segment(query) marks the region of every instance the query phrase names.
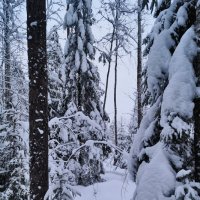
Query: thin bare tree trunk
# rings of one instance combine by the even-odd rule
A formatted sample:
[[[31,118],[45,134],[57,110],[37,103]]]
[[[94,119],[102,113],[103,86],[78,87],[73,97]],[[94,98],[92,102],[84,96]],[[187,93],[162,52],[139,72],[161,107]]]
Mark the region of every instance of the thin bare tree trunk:
[[[114,122],[115,138],[115,144],[117,147],[118,143],[118,140],[117,135],[118,137],[117,128],[117,75],[118,59],[118,52],[119,48],[118,41],[118,31],[119,15],[120,1],[118,0],[116,0],[116,9],[115,24],[115,28],[116,32],[115,35],[116,39],[115,37],[116,42],[115,49],[115,72],[114,89]],[[117,152],[116,153],[117,155]]]
[[[114,87],[114,131],[115,141],[115,145],[118,146],[118,133],[117,128],[118,130],[117,123],[117,75],[118,59],[118,40],[116,37],[116,43],[115,58],[115,70],[114,68],[115,72]],[[114,165],[118,164],[117,163],[118,158],[117,157],[118,152],[116,150],[115,152]]]
[[[119,49],[118,42],[118,22],[119,18],[118,20],[119,15],[120,1],[118,0],[116,0],[116,8],[115,25],[116,32],[115,35],[115,69],[114,67],[115,72],[114,87],[114,125],[115,141],[115,145],[118,146],[118,140],[117,123],[117,75],[118,59],[118,47]],[[115,154],[114,165],[118,164],[117,163],[117,158],[118,160],[117,156],[118,152],[116,151],[115,150]]]
[[[47,89],[48,82],[47,71],[46,44],[46,0],[27,0],[27,28],[28,50],[29,79],[29,122],[30,136],[29,140],[30,154],[30,200],[43,200],[44,196],[48,189],[48,112]]]
[[[118,145],[117,130],[117,75],[118,59],[118,39],[116,39],[116,48],[115,63],[115,75],[114,90],[114,122],[115,138],[115,143],[116,147]]]
[[[68,26],[67,28],[67,38],[69,36],[70,32],[70,28]],[[67,4],[67,11],[69,8],[69,4]]]
[[[105,109],[107,97],[108,88],[109,80],[110,71],[111,67],[112,57],[112,53],[114,40],[115,30],[115,26],[113,26],[112,38],[111,39],[111,44],[109,52],[109,55],[108,68],[106,80],[105,97],[104,95],[103,111],[105,115]]]
[[[78,75],[77,80],[77,101],[78,111],[82,111],[82,92],[81,77],[81,69],[78,70],[78,74],[77,77]]]
[[[137,34],[138,36],[137,59],[137,102],[138,112],[137,110],[138,128],[139,128],[141,122],[142,116],[142,104],[141,95],[142,75],[142,26],[141,21],[142,23],[141,10],[141,0],[138,0],[138,32]]]
[[[200,122],[200,97],[197,97],[194,101],[195,106],[194,109],[194,156],[195,164],[194,175],[195,181],[200,182]],[[200,5],[198,5],[197,8],[196,13],[196,17],[195,30],[197,37],[197,44],[199,48],[200,46]],[[200,54],[198,50],[197,56],[195,60],[194,66],[195,72],[197,79],[197,87],[200,87]]]

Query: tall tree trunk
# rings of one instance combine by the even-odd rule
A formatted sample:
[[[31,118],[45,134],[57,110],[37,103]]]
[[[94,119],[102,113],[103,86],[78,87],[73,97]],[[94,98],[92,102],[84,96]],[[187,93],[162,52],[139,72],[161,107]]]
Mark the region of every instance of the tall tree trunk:
[[[195,162],[194,177],[197,182],[200,182],[200,122],[200,97],[197,97],[194,101],[195,106],[194,109],[194,158]],[[196,13],[196,17],[195,30],[197,37],[197,44],[199,48],[200,46],[200,5],[198,5],[197,8]],[[198,50],[197,56],[195,60],[194,66],[195,72],[197,79],[197,87],[200,87],[200,54]]]
[[[114,87],[114,125],[115,141],[115,145],[118,146],[118,140],[117,123],[117,75],[118,59],[118,52],[119,48],[118,41],[118,29],[119,15],[120,1],[118,0],[116,0],[116,7],[115,24],[115,31],[116,29],[115,36],[115,69],[114,67],[115,72]],[[118,164],[117,163],[117,158],[118,160],[117,156],[118,152],[116,151],[115,150],[115,154],[114,165]]]
[[[103,109],[104,115],[105,113],[105,109],[107,97],[108,88],[109,78],[111,66],[112,58],[112,53],[114,40],[115,30],[115,26],[113,26],[113,30],[111,40],[111,44],[109,52],[109,55],[108,68],[106,80],[105,97],[104,95]]]
[[[29,120],[30,136],[29,140],[30,152],[30,200],[43,200],[44,196],[48,189],[48,113],[47,90],[47,84],[48,80],[47,75],[47,69],[46,46],[46,5],[45,0],[27,0],[27,28],[28,50],[29,79]]]
[[[5,16],[3,21],[4,23],[4,56],[5,70],[5,74],[4,76],[5,80],[5,84],[4,97],[5,109],[9,111],[8,112],[6,116],[7,120],[10,120],[9,109],[13,108],[12,107],[11,100],[11,71],[10,54],[10,31],[9,27],[10,17],[9,5],[10,1],[8,0],[3,0],[3,8],[4,16]]]
[[[115,66],[115,76],[114,91],[114,122],[115,138],[115,143],[116,147],[118,145],[117,132],[117,75],[118,59],[118,48],[116,51]],[[118,44],[118,40],[116,40],[116,45],[118,45],[117,42]]]
[[[115,72],[114,87],[114,127],[115,141],[115,145],[118,146],[118,135],[117,128],[118,130],[117,123],[117,75],[118,59],[118,40],[116,37],[116,43],[115,58],[115,70],[114,68]],[[118,158],[117,157],[118,152],[116,150],[115,152],[114,165],[118,164],[117,163]]]
[[[137,109],[137,116],[138,122],[137,120],[138,125],[138,129],[139,128],[142,117],[142,106],[141,93],[142,75],[142,26],[141,21],[142,23],[141,10],[141,0],[138,0],[138,17],[137,21],[138,25],[138,31],[137,35],[138,39],[137,56]]]

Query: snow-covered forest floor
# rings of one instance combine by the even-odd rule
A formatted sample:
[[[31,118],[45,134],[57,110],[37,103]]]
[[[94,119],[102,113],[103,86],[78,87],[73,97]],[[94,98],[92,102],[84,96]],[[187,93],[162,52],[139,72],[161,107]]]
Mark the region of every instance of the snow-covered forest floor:
[[[114,167],[109,163],[111,162],[107,161],[105,163],[104,161],[105,174],[101,176],[104,180],[104,182],[94,184],[87,187],[81,186],[76,186],[76,188],[81,194],[81,196],[77,196],[74,200],[130,200],[133,196],[133,195],[135,188],[135,184],[130,178],[128,174],[127,170],[122,169]]]

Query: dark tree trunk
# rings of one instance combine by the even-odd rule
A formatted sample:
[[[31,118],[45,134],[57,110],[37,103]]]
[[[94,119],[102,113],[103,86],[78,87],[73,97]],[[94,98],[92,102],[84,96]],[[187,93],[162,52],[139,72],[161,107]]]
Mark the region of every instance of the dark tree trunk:
[[[27,28],[28,50],[29,80],[29,120],[30,136],[29,140],[30,150],[30,200],[43,200],[44,196],[48,189],[48,113],[47,90],[47,69],[46,46],[46,5],[45,0],[27,0]]]
[[[115,41],[116,39],[115,44],[116,44],[115,49],[115,71],[114,88],[114,122],[115,138],[115,144],[117,147],[118,143],[118,140],[117,135],[118,137],[117,128],[117,76],[118,60],[119,43],[118,36],[118,31],[119,15],[120,1],[118,0],[116,0],[116,8],[115,25]],[[117,152],[116,153],[117,155]]]
[[[200,182],[200,97],[197,97],[194,101],[195,106],[194,109],[194,158],[195,164],[194,175],[195,181]],[[197,37],[197,44],[199,48],[200,46],[200,4],[198,7],[197,5],[196,17],[195,30]],[[197,87],[200,87],[200,54],[199,51],[195,60],[194,66],[195,72],[197,79]]]
[[[111,44],[109,54],[108,68],[106,80],[105,97],[104,95],[103,110],[105,116],[105,109],[107,97],[108,88],[109,78],[111,66],[112,56],[113,46],[114,40],[115,30],[115,26],[113,26],[113,30],[111,40]]]
[[[194,175],[195,181],[200,182],[200,122],[199,124],[200,120],[200,99],[198,98],[197,97],[194,101],[195,105],[194,110],[194,134],[195,132],[194,137],[194,156],[195,164]]]
[[[77,99],[78,111],[82,111],[82,92],[81,77],[81,69],[79,69],[78,72],[77,77],[78,75],[77,82]]]
[[[137,34],[138,36],[137,59],[137,109],[137,116],[138,122],[137,120],[138,125],[138,129],[139,128],[141,120],[142,120],[142,111],[141,94],[142,74],[142,39],[141,20],[142,22],[141,13],[141,0],[138,0],[138,32]]]
[[[118,49],[117,49],[116,50],[115,63],[115,73],[114,88],[114,125],[115,139],[115,143],[116,147],[118,145],[117,130],[117,75],[118,59]],[[118,39],[116,39],[116,49],[117,47],[118,45]]]
[[[68,26],[67,28],[67,38],[69,36],[70,32],[70,28]],[[67,11],[69,8],[69,4],[67,4]]]
[[[114,127],[115,141],[115,145],[118,146],[118,133],[117,128],[118,130],[117,125],[117,75],[118,59],[118,40],[116,37],[116,45],[115,60],[115,72],[114,87]],[[117,164],[118,156],[117,157],[118,153],[119,152],[115,151],[114,165],[116,165]]]
[[[118,41],[119,43],[118,38],[118,31],[119,15],[120,1],[118,0],[116,0],[116,8],[115,25],[115,46],[116,44],[115,49],[115,65],[114,72],[115,70],[114,87],[114,125],[115,141],[115,145],[118,146],[118,139],[117,116],[117,76],[118,60],[118,52],[119,48]],[[115,165],[117,164],[118,156],[117,157],[118,152],[116,151],[115,152],[114,166]]]
[[[12,107],[11,100],[11,72],[10,55],[10,31],[9,26],[10,16],[9,5],[10,1],[8,0],[4,0],[3,3],[3,10],[5,17],[3,21],[4,21],[4,53],[5,71],[5,75],[4,73],[5,81],[4,100],[5,104],[5,108],[7,111],[6,119],[10,121],[9,109],[13,108]]]

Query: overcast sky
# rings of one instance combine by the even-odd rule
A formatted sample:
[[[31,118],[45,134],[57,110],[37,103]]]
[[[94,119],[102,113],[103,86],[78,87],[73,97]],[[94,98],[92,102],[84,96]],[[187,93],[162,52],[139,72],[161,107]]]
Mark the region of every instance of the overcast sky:
[[[129,118],[134,106],[134,102],[129,96],[133,97],[134,95],[136,83],[136,61],[133,56],[127,55],[128,56],[123,56],[122,59],[119,59],[118,72],[117,93],[118,120],[119,118],[119,121],[121,117]],[[106,110],[109,115],[111,119],[111,121],[113,120],[114,112],[114,62],[111,66],[111,69],[109,83],[108,93],[107,97]],[[101,38],[102,36],[106,34],[109,29],[109,24],[105,23],[105,21],[104,21],[93,26],[93,32],[94,36],[97,40]],[[101,85],[103,89],[105,89],[106,77],[108,68],[108,64],[104,65],[104,66],[100,63],[96,62],[96,63],[99,67],[99,72],[101,77],[102,85]],[[95,9],[94,8],[94,13],[98,10],[97,3]],[[97,15],[94,16],[98,19]]]
[[[118,72],[117,96],[118,117],[118,121],[122,117],[129,120],[134,108],[135,103],[136,83],[137,79],[136,75],[137,69],[137,58],[136,45],[133,41],[134,46],[131,49],[132,53],[131,57],[130,55],[125,56],[119,61]],[[112,121],[114,114],[114,77],[114,65],[112,65],[110,76],[108,94],[106,108],[106,110]],[[97,40],[108,31],[108,24],[103,22],[93,26],[93,34]],[[102,87],[105,88],[106,78],[108,66],[107,63],[104,67],[102,64],[98,63],[99,68],[99,72],[101,76],[101,80],[103,84]],[[152,17],[149,15],[145,15],[145,22],[144,36],[150,31],[153,21]],[[96,2],[93,9],[95,17],[98,19],[98,15],[96,14],[100,5],[98,0],[93,1]],[[136,16],[130,16],[133,23],[133,26],[137,26],[135,21]],[[135,27],[135,34],[133,31],[133,35],[137,35],[137,27]]]

